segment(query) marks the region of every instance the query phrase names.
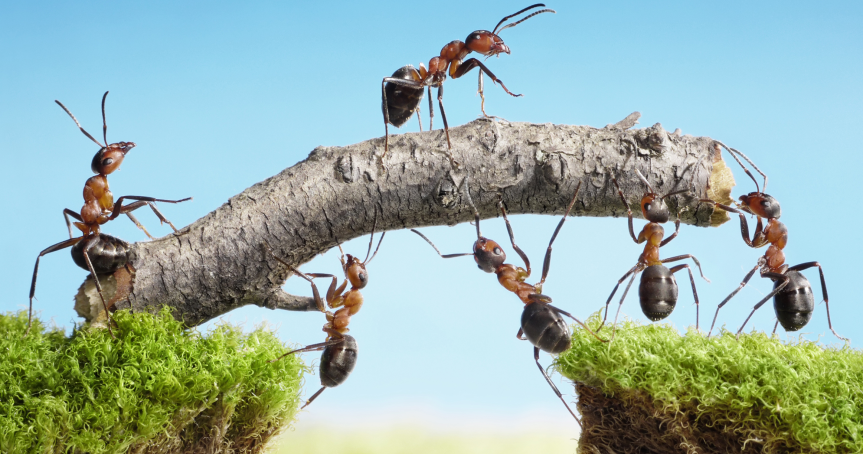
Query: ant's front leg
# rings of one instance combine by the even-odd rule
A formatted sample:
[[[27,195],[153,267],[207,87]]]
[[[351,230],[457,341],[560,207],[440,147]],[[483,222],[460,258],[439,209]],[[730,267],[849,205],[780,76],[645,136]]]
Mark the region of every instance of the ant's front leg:
[[[322,277],[320,278],[329,277],[333,279],[328,289],[326,297],[327,306],[331,309],[341,307],[344,303],[343,293],[347,286],[348,282],[346,278],[341,285],[337,289],[336,287],[338,279],[337,276],[331,274],[315,273],[308,273],[308,276],[315,278]]]
[[[512,245],[514,249],[522,259],[524,261],[526,269],[526,273],[525,278],[529,277],[531,273],[531,268],[529,260],[525,253],[516,245],[514,238],[514,234],[510,223],[507,216],[505,207],[504,206],[502,200],[498,200],[498,206],[503,216]]]
[[[640,244],[639,240],[636,236],[634,232],[633,217],[632,212],[627,200],[625,199],[624,195],[615,178],[612,175],[612,181],[615,186],[620,197],[627,209],[628,221],[628,226],[631,237],[635,243]]]

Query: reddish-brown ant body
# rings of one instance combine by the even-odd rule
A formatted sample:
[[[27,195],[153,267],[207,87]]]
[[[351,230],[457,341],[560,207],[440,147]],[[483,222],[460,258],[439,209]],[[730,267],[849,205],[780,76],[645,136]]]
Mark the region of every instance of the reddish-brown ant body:
[[[130,212],[143,206],[150,206],[162,222],[166,222],[176,231],[173,225],[156,209],[152,202],[178,203],[192,199],[168,200],[137,196],[122,196],[115,202],[108,186],[107,175],[118,169],[126,155],[136,144],[132,142],[121,142],[107,145],[107,128],[105,116],[105,102],[108,92],[104,93],[102,100],[103,135],[106,145],[101,144],[86,131],[72,114],[61,102],[55,101],[72,118],[83,134],[98,144],[100,148],[91,162],[91,168],[96,175],[86,181],[83,193],[85,203],[79,214],[69,209],[64,209],[64,215],[69,231],[70,239],[55,244],[42,251],[37,257],[31,284],[28,323],[28,334],[32,317],[32,301],[34,297],[40,258],[49,253],[71,247],[72,258],[78,266],[86,270],[90,271],[105,310],[109,332],[113,335],[110,325],[110,315],[97,275],[112,273],[125,266],[128,260],[129,244],[120,239],[100,232],[100,225],[116,218],[121,214],[125,214],[152,239],[150,235]],[[82,236],[75,238],[72,233],[72,223],[82,232]],[[126,205],[122,204],[124,199],[136,201]],[[69,217],[75,218],[77,222],[71,223]]]
[[[605,342],[573,315],[550,304],[553,300],[549,296],[542,294],[542,288],[550,269],[552,245],[566,220],[575,203],[581,184],[580,182],[563,216],[551,237],[544,260],[542,276],[538,284],[532,285],[524,281],[531,276],[531,268],[529,260],[525,253],[516,245],[513,232],[502,201],[497,203],[504,218],[512,246],[525,263],[525,268],[505,263],[506,255],[502,248],[494,241],[482,236],[479,225],[480,216],[470,197],[466,178],[465,183],[465,193],[467,201],[473,209],[477,233],[477,239],[473,246],[473,253],[441,254],[435,245],[424,235],[415,229],[410,230],[428,242],[441,257],[445,259],[464,256],[473,256],[479,268],[488,273],[494,273],[503,287],[517,296],[525,305],[521,318],[521,324],[516,337],[521,340],[528,340],[534,347],[534,358],[538,368],[547,382],[570,413],[581,426],[580,420],[571,409],[556,386],[551,380],[539,362],[539,350],[554,354],[564,352],[571,347],[571,333],[561,314],[571,318],[600,341]]]
[[[679,234],[680,219],[675,219],[675,232],[665,239],[662,224],[669,221],[670,214],[664,199],[672,195],[689,192],[689,189],[671,192],[659,198],[645,177],[636,169],[637,174],[646,187],[646,191],[640,202],[643,217],[648,221],[637,237],[634,232],[633,215],[628,202],[614,177],[611,179],[620,197],[627,209],[629,233],[635,243],[645,243],[645,247],[636,264],[619,279],[607,301],[603,325],[607,319],[609,305],[620,284],[632,275],[622,295],[615,318],[612,340],[616,331],[616,324],[623,302],[636,275],[643,271],[639,287],[639,297],[643,313],[652,321],[658,321],[670,315],[677,303],[678,287],[673,274],[685,268],[688,271],[696,307],[696,329],[698,329],[698,313],[699,301],[692,272],[688,264],[678,265],[670,269],[664,266],[665,263],[691,258],[698,267],[702,277],[709,282],[701,270],[700,264],[696,258],[689,254],[663,259],[659,259],[659,249],[675,238]]]
[[[374,230],[376,226],[375,220],[366,258],[363,262],[349,254],[344,254],[340,244],[339,248],[342,253],[340,259],[345,279],[337,289],[338,279],[336,275],[319,273],[303,273],[274,254],[269,245],[265,244],[271,256],[290,270],[310,283],[315,301],[319,311],[325,313],[327,321],[322,330],[328,334],[325,342],[311,345],[288,352],[270,362],[274,362],[295,353],[323,350],[319,371],[322,387],[308,399],[303,408],[309,405],[327,388],[336,387],[345,381],[356,365],[358,349],[356,339],[347,334],[351,317],[359,311],[363,303],[363,298],[360,292],[367,285],[369,276],[366,267],[377,254],[385,233],[382,233],[374,253],[369,256],[373,242]],[[331,277],[332,281],[326,295],[326,308],[313,279]],[[334,314],[326,309],[338,309]],[[350,282],[351,288],[344,292]]]
[[[507,94],[516,97],[523,95],[511,93],[499,79],[481,62],[475,58],[464,60],[472,51],[490,57],[503,53],[510,54],[510,50],[497,33],[514,26],[538,14],[556,11],[549,9],[537,11],[517,21],[501,27],[504,21],[531,9],[546,6],[543,4],[534,4],[502,19],[492,31],[478,30],[471,33],[465,41],[455,40],[443,47],[438,55],[429,60],[428,70],[421,62],[418,70],[409,65],[402,67],[391,76],[382,79],[382,107],[385,126],[385,149],[381,159],[388,153],[388,124],[399,127],[406,122],[415,111],[419,112],[419,104],[423,96],[423,89],[427,87],[429,99],[430,131],[433,123],[433,105],[431,94],[431,87],[438,87],[437,98],[441,112],[448,148],[451,149],[447,119],[442,101],[443,93],[443,83],[449,75],[453,80],[459,78],[475,68],[479,68],[478,91],[481,98],[481,109],[484,116],[483,73],[489,76],[493,82],[499,84]]]
[[[738,287],[718,305],[708,336],[712,330],[720,309],[747,284],[756,271],[760,269],[760,277],[771,279],[774,283],[774,289],[758,302],[737,332],[738,336],[754,313],[770,299],[774,297],[774,307],[777,319],[773,333],[780,323],[788,331],[796,331],[804,327],[811,319],[814,309],[814,297],[810,282],[799,272],[814,267],[818,268],[829,328],[839,339],[848,340],[835,333],[830,318],[828,295],[822,266],[816,261],[790,266],[785,263],[785,255],[783,251],[788,239],[788,228],[778,220],[781,215],[781,208],[777,199],[765,193],[768,178],[746,155],[717,141],[737,162],[756,185],[756,191],[739,197],[738,209],[706,199],[701,200],[710,203],[726,211],[739,214],[742,238],[747,245],[753,248],[759,248],[769,244],[768,249],[753,268],[748,272]],[[764,179],[764,187],[760,188],[755,178],[737,156],[743,157]],[[750,240],[746,213],[757,216],[757,222],[754,234]],[[762,218],[767,219],[767,227],[763,226]]]

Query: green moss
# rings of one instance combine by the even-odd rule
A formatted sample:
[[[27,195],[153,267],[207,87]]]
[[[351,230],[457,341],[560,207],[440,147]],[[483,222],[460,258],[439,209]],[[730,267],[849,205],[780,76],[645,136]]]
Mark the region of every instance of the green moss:
[[[804,340],[789,345],[761,332],[742,335],[738,338],[726,331],[709,339],[693,330],[681,336],[674,327],[662,324],[640,325],[629,321],[618,325],[616,336],[612,344],[599,343],[582,329],[575,329],[572,349],[559,356],[555,365],[563,375],[577,382],[600,389],[602,394],[633,406],[638,401],[652,405],[656,415],[685,415],[690,424],[706,423],[711,429],[738,437],[744,443],[759,445],[759,452],[782,452],[790,449],[805,452],[863,452],[863,354],[846,346],[840,349],[829,348]],[[595,315],[591,320],[593,328],[599,324]]]
[[[206,451],[211,452],[258,452],[272,435],[292,421],[297,411],[302,375],[306,369],[295,356],[272,364],[266,363],[286,349],[271,332],[260,329],[245,336],[241,330],[224,324],[207,336],[185,329],[165,310],[156,316],[123,312],[114,313],[116,339],[112,339],[106,330],[77,330],[69,337],[58,331],[46,331],[37,319],[30,334],[23,338],[27,323],[26,312],[0,316],[0,453],[35,453],[76,452],[97,453]]]

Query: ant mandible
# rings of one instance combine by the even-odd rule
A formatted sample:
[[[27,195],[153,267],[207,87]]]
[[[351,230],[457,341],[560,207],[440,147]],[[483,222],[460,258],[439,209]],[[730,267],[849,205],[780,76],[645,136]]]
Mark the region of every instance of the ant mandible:
[[[442,100],[443,94],[443,83],[449,75],[453,80],[461,77],[473,69],[478,67],[480,71],[478,77],[478,92],[481,98],[481,109],[484,115],[483,73],[487,74],[493,82],[499,84],[507,94],[517,98],[523,95],[511,93],[499,79],[481,62],[475,58],[463,59],[473,51],[488,57],[495,56],[501,53],[510,54],[510,49],[497,34],[522,22],[536,15],[547,12],[555,13],[554,9],[545,9],[534,12],[519,20],[501,27],[503,22],[528,10],[546,6],[540,3],[532,5],[501,19],[493,31],[479,30],[472,32],[464,41],[454,40],[442,48],[439,55],[430,59],[428,70],[421,62],[418,70],[410,65],[406,65],[382,80],[382,107],[385,126],[385,151],[381,157],[382,161],[388,151],[388,124],[399,127],[409,119],[415,111],[419,113],[419,105],[423,96],[423,89],[428,87],[430,124],[431,131],[434,117],[431,87],[438,87],[437,98],[443,120],[448,149],[452,149],[448,129],[448,125]],[[456,164],[450,154],[449,158],[452,164]]]
[[[113,336],[110,314],[97,275],[112,273],[127,265],[130,245],[123,240],[100,232],[100,225],[116,218],[121,214],[125,214],[152,239],[152,237],[130,212],[146,205],[150,206],[162,222],[167,222],[176,231],[174,227],[156,208],[151,202],[178,203],[192,199],[168,200],[137,196],[122,196],[115,203],[112,194],[108,188],[107,175],[118,169],[128,151],[136,145],[132,142],[125,142],[103,145],[93,138],[62,103],[55,101],[73,120],[82,132],[101,147],[92,160],[91,167],[97,175],[88,179],[83,192],[85,203],[81,210],[80,214],[67,208],[63,211],[71,239],[55,244],[45,249],[37,256],[31,284],[27,335],[32,322],[32,302],[34,298],[40,258],[46,254],[70,247],[73,259],[78,266],[90,272],[98,292],[106,314],[109,333]],[[108,91],[102,97],[103,137],[106,143],[105,101]],[[83,234],[79,237],[73,237],[69,216],[79,221],[73,223]],[[126,205],[122,204],[124,199],[137,201]]]
[[[366,266],[377,254],[385,233],[382,233],[374,253],[370,256],[376,222],[375,220],[365,261],[361,262],[355,257],[344,253],[339,243],[339,249],[342,254],[340,259],[346,280],[336,289],[338,279],[335,275],[319,273],[303,273],[274,254],[269,245],[264,243],[271,256],[284,265],[291,271],[309,282],[319,311],[325,313],[327,321],[322,330],[328,334],[325,342],[311,345],[288,352],[277,358],[268,362],[272,363],[294,353],[323,350],[319,371],[322,387],[308,399],[301,409],[309,405],[327,388],[336,387],[344,382],[356,365],[358,348],[355,338],[347,334],[350,318],[360,310],[363,300],[360,290],[368,284],[368,275]],[[329,309],[340,308],[334,313],[328,312],[313,280],[313,278],[330,277],[332,281],[326,295],[326,304]],[[352,287],[345,293],[348,282]]]
[[[762,191],[753,175],[737,156],[743,157],[764,179],[763,191],[766,191],[767,177],[745,154],[718,141],[737,162],[756,185],[756,191],[739,197],[738,209],[706,199],[701,200],[712,204],[728,212],[739,214],[742,238],[747,245],[753,248],[759,248],[769,244],[768,249],[753,268],[747,273],[738,287],[718,305],[708,337],[714,326],[720,309],[745,286],[759,268],[761,277],[771,279],[774,283],[774,289],[757,303],[738,331],[739,335],[754,313],[770,299],[774,297],[774,307],[777,319],[773,332],[774,334],[780,322],[786,331],[796,331],[804,327],[811,319],[814,309],[814,297],[810,282],[799,272],[814,267],[818,268],[829,328],[840,340],[847,341],[834,330],[830,319],[828,296],[823,269],[817,261],[807,262],[792,266],[786,264],[783,250],[788,241],[788,228],[778,220],[781,215],[781,208],[778,200]],[[757,216],[757,223],[751,240],[745,213]],[[767,226],[763,227],[762,218],[767,219]]]
[[[606,342],[570,313],[551,305],[552,298],[541,293],[550,268],[552,245],[576,201],[581,185],[580,181],[563,216],[550,239],[543,265],[542,277],[536,285],[530,285],[524,281],[531,276],[531,268],[529,260],[525,253],[516,245],[512,228],[501,200],[497,204],[504,218],[512,246],[525,263],[525,268],[506,263],[506,254],[496,242],[482,236],[480,229],[480,216],[470,197],[466,177],[465,182],[466,199],[474,211],[477,238],[471,253],[441,254],[435,245],[424,235],[415,229],[410,229],[431,245],[441,258],[445,259],[464,256],[473,256],[479,268],[488,273],[496,274],[501,285],[518,296],[525,305],[521,318],[521,324],[516,337],[521,340],[528,340],[534,347],[534,358],[538,368],[551,388],[581,427],[581,422],[566,402],[561,393],[549,377],[539,362],[539,350],[554,354],[568,350],[571,345],[571,333],[561,314],[573,319],[588,332],[602,342]]]
[[[673,274],[685,268],[688,271],[696,307],[696,331],[699,325],[699,301],[692,272],[688,264],[678,265],[669,269],[663,264],[691,258],[698,267],[702,278],[710,282],[703,274],[699,261],[694,256],[689,254],[676,256],[665,259],[659,259],[659,249],[678,236],[680,225],[679,212],[675,224],[675,232],[664,240],[664,230],[661,224],[668,222],[670,214],[664,199],[670,196],[690,192],[690,189],[674,191],[659,198],[645,177],[636,168],[635,172],[646,187],[646,191],[641,200],[640,204],[643,216],[648,222],[636,238],[634,231],[632,211],[616,179],[612,176],[612,180],[620,197],[627,209],[629,233],[635,243],[645,243],[645,247],[636,264],[620,278],[607,300],[605,314],[600,330],[607,320],[609,305],[620,284],[632,275],[622,295],[615,318],[612,341],[616,332],[617,319],[624,300],[637,274],[643,271],[639,286],[639,298],[643,313],[652,321],[662,320],[671,314],[676,305],[678,294],[678,287]]]

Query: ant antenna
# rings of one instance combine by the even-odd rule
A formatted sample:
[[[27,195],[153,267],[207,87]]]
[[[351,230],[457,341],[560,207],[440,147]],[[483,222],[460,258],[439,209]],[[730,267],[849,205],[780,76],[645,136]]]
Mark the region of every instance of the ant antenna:
[[[642,175],[640,171],[636,168],[635,171],[638,176],[641,180],[647,187],[651,194],[656,192],[654,190],[646,178]]]
[[[373,255],[369,259],[369,254],[371,251],[373,240],[373,236],[376,229],[377,219],[377,211],[376,211],[374,223],[372,232],[370,238],[369,247],[367,253],[366,260],[364,260],[363,265],[365,265],[371,262],[377,254],[381,244],[386,232],[382,232],[381,236],[380,236],[378,244]]]
[[[464,183],[464,192],[468,203],[473,210],[475,218],[475,222],[477,233],[477,239],[482,238],[480,227],[480,216],[477,209],[472,201],[469,191],[468,181],[469,182],[470,173],[468,172],[465,178]]]
[[[746,160],[764,179],[764,191],[766,191],[766,187],[768,179],[765,173],[762,172],[748,157],[738,150],[733,148],[729,147],[720,141],[714,141],[727,150],[735,160],[743,169],[748,176],[752,179],[756,186],[756,192],[763,192],[759,188],[759,186],[755,178],[745,166],[737,157],[735,154],[738,154]]]
[[[504,17],[497,25],[492,33],[497,34],[508,28],[513,27],[530,18],[539,14],[547,12],[556,13],[556,11],[549,9],[544,9],[533,13],[527,16],[522,19],[512,23],[506,25],[498,30],[501,24],[508,19],[518,15],[528,10],[538,7],[545,7],[545,4],[535,4],[525,8],[511,15]]]
[[[86,136],[96,143],[98,145],[103,148],[107,146],[100,143],[83,128],[73,114],[59,101],[55,99],[55,101],[73,120],[82,132]]]
[[[107,144],[107,128],[105,110],[105,104],[106,98],[109,92],[107,91],[106,91],[102,99],[102,106],[103,128],[103,139],[105,144]]]

